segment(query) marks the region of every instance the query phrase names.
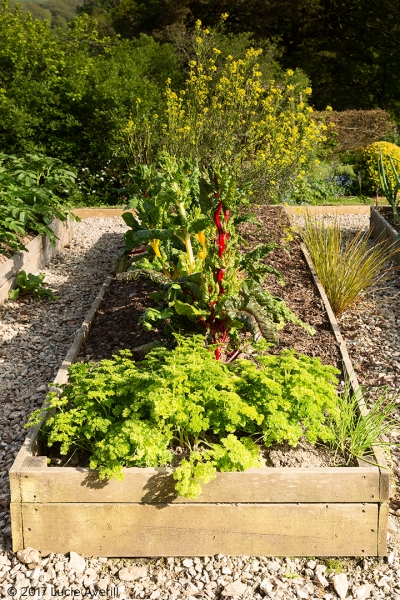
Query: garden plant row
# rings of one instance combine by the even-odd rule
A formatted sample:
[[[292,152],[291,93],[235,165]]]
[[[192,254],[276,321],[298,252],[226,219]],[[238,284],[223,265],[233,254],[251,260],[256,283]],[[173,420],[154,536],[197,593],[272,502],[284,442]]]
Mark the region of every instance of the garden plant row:
[[[130,193],[132,212],[123,215],[130,228],[126,235],[126,251],[116,264],[117,276],[103,287],[54,384],[65,384],[47,399],[48,418],[43,424],[42,412],[32,416],[33,428],[11,471],[13,537],[14,549],[33,545],[43,553],[75,550],[87,555],[120,556],[208,555],[220,552],[235,555],[385,555],[389,477],[382,455],[371,455],[367,462],[335,452],[336,429],[341,417],[337,391],[338,377],[346,373],[355,389],[357,385],[339,329],[305,250],[298,246],[285,213],[279,208],[262,208],[253,216],[246,207],[246,199],[229,168],[200,171],[195,162],[184,162],[165,156],[160,168],[138,167]],[[287,449],[300,443],[319,444],[330,455],[331,467],[270,467],[271,448]],[[79,350],[91,324],[92,328],[79,358]]]

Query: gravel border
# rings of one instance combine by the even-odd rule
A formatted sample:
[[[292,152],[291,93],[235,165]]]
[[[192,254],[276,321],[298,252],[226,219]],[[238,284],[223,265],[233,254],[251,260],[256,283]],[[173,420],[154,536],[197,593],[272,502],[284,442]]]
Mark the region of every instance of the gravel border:
[[[43,403],[48,381],[53,378],[86,313],[122,247],[125,224],[120,218],[103,218],[93,217],[75,225],[75,239],[43,272],[47,281],[60,297],[56,303],[28,301],[8,304],[0,310],[0,331],[2,342],[0,349],[0,409],[3,423],[0,446],[0,597],[22,597],[24,588],[30,588],[28,595],[47,598],[90,595],[89,596],[170,600],[197,598],[245,598],[259,600],[266,598],[329,600],[340,598],[363,600],[367,598],[400,600],[400,537],[397,530],[400,513],[400,503],[394,497],[391,507],[389,542],[390,552],[387,559],[353,559],[241,557],[216,556],[199,558],[125,559],[83,558],[74,553],[41,557],[35,550],[23,551],[16,557],[11,552],[8,480],[7,473],[25,436],[23,425],[29,413]],[[368,293],[359,305],[342,316],[340,325],[360,382],[368,387],[383,383],[389,384],[394,392],[398,392],[400,376],[400,280],[398,274]],[[341,216],[341,224],[349,230],[368,227],[368,216]],[[394,447],[393,456],[395,478],[400,474],[400,455]]]

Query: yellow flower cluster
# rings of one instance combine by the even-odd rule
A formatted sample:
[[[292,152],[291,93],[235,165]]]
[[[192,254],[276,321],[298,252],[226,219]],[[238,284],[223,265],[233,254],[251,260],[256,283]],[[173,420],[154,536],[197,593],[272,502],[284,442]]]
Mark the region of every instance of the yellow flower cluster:
[[[398,171],[399,170],[400,160],[400,149],[397,145],[384,141],[376,142],[359,151],[355,162],[354,169],[355,173],[361,177],[361,182],[363,193],[375,192],[379,189],[380,185],[378,170],[378,161],[380,153],[382,152],[383,161],[389,178],[394,186],[395,180],[389,158],[391,156]]]
[[[304,87],[297,83],[292,70],[285,71],[286,83],[278,84],[274,81],[265,82],[258,61],[262,50],[250,48],[241,59],[235,59],[230,55],[221,63],[220,50],[214,46],[208,30],[203,29],[200,20],[196,23],[195,46],[195,58],[189,62],[189,73],[183,90],[175,92],[168,80],[166,90],[166,107],[164,118],[160,117],[162,132],[162,149],[175,156],[200,160],[203,165],[212,161],[235,166],[238,174],[242,172],[250,173],[267,187],[280,188],[285,178],[298,176],[302,177],[306,166],[325,137],[324,132],[326,126],[313,119],[306,99],[312,88]]]

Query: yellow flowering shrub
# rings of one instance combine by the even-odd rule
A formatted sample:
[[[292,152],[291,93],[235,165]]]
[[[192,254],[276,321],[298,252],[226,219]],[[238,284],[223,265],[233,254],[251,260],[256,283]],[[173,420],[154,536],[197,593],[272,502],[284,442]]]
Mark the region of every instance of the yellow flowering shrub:
[[[372,143],[364,149],[359,150],[356,156],[354,167],[354,171],[361,179],[361,184],[363,193],[375,193],[379,190],[380,186],[378,170],[378,159],[381,151],[387,174],[394,185],[394,177],[389,159],[390,156],[395,162],[400,160],[400,147],[388,142],[382,141]]]
[[[234,167],[240,183],[248,183],[255,191],[270,198],[280,197],[290,182],[303,177],[310,162],[315,160],[316,152],[326,139],[326,125],[312,118],[312,109],[306,101],[312,89],[298,83],[292,70],[288,70],[282,82],[269,81],[265,83],[257,60],[263,50],[249,48],[242,58],[235,60],[230,54],[222,61],[219,49],[214,46],[209,30],[203,29],[198,21],[196,27],[194,55],[188,66],[188,75],[183,90],[174,91],[169,80],[166,87],[166,111],[155,124],[160,127],[160,149],[179,158],[196,159],[204,166],[214,163],[229,165]],[[133,148],[132,133],[127,130],[127,144]],[[145,133],[151,120],[149,116],[146,125],[140,125]]]

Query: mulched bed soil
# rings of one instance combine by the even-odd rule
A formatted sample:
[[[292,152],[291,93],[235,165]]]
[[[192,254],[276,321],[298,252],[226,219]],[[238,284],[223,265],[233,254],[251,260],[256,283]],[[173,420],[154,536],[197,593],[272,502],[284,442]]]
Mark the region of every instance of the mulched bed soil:
[[[267,262],[281,272],[285,279],[286,285],[282,287],[275,276],[268,276],[264,285],[271,293],[282,298],[296,315],[316,329],[316,334],[311,337],[298,324],[288,324],[280,332],[279,342],[270,352],[277,353],[284,349],[294,348],[298,352],[311,356],[319,356],[324,364],[330,364],[341,367],[341,362],[338,347],[330,327],[327,315],[299,246],[294,242],[287,243],[280,241],[291,226],[288,216],[280,207],[262,207],[255,211],[261,227],[247,223],[240,226],[241,234],[248,243],[247,251],[261,243],[273,241],[282,245],[268,256]],[[165,340],[162,330],[144,331],[139,323],[140,317],[148,306],[154,307],[158,304],[150,298],[150,293],[156,290],[155,286],[146,282],[129,281],[123,282],[114,279],[104,298],[92,325],[88,338],[83,346],[78,360],[97,360],[110,357],[122,349],[133,349],[148,342]]]
[[[396,231],[400,232],[400,225],[398,224],[395,225],[393,216],[393,212],[391,207],[378,207],[377,209],[381,215],[385,218]]]

